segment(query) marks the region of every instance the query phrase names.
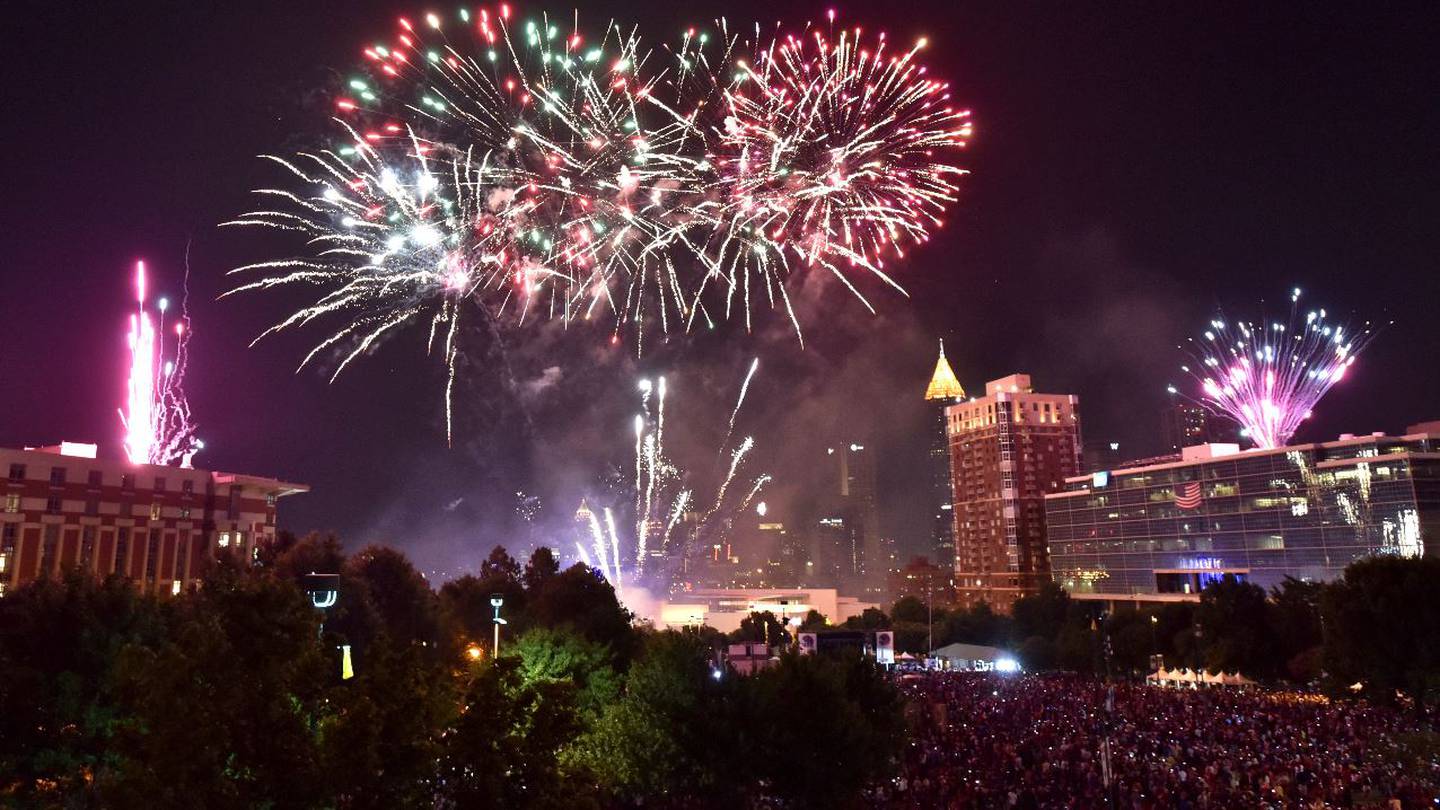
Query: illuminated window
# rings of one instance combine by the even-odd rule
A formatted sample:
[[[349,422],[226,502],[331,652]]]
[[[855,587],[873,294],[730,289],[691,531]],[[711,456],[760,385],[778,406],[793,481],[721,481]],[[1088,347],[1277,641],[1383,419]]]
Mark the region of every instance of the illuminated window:
[[[229,547],[231,540],[231,536],[229,532],[221,532],[219,535],[218,545],[223,548]]]
[[[5,512],[10,513],[18,513],[20,506],[20,495],[17,493],[11,493],[6,495],[5,508]]]
[[[274,507],[276,503],[277,497],[274,493],[266,495],[266,504],[270,507]]]
[[[161,504],[157,502],[158,503],[152,503],[150,509],[150,520],[158,520],[161,515]]]
[[[191,516],[191,508],[187,506],[188,507],[181,507],[179,511],[179,515],[180,519],[189,519]]]

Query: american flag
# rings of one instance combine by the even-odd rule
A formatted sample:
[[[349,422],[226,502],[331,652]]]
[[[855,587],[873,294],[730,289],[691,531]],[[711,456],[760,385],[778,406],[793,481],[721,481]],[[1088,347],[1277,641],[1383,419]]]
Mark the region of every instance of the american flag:
[[[1176,494],[1175,503],[1180,509],[1196,509],[1202,501],[1200,482],[1189,482],[1179,485]]]

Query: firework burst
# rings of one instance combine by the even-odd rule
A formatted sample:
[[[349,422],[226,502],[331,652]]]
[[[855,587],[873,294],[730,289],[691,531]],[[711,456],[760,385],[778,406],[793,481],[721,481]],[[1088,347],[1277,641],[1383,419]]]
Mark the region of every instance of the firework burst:
[[[857,28],[829,36],[809,26],[798,35],[735,36],[721,19],[713,36],[690,29],[675,48],[649,49],[634,31],[612,22],[591,39],[575,17],[563,22],[545,15],[520,22],[505,6],[460,12],[458,18],[401,19],[393,37],[364,48],[366,69],[348,79],[335,104],[338,139],[331,147],[276,160],[300,188],[260,190],[269,204],[227,223],[293,231],[307,244],[303,256],[237,267],[244,279],[231,292],[295,286],[315,289],[318,297],[259,336],[314,324],[326,333],[300,365],[332,355],[336,375],[388,333],[416,322],[429,323],[429,349],[447,365],[447,432],[460,320],[474,316],[507,328],[538,318],[603,322],[615,342],[624,330],[641,352],[647,334],[686,330],[743,312],[747,328],[756,302],[784,308],[800,336],[800,324],[785,288],[794,275],[817,270],[836,276],[869,307],[855,271],[901,289],[885,266],[940,227],[962,171],[952,161],[971,134],[968,111],[951,108],[947,84],[928,77],[913,48],[893,49],[882,34],[867,45]]]
[[[1368,322],[1358,329],[1329,322],[1324,308],[1302,313],[1298,304],[1301,292],[1297,287],[1292,293],[1289,320],[1269,322],[1230,321],[1219,312],[1200,338],[1190,338],[1186,349],[1194,361],[1181,367],[1199,383],[1199,403],[1239,424],[1243,434],[1262,449],[1285,446],[1319,400],[1344,377],[1374,335]]]

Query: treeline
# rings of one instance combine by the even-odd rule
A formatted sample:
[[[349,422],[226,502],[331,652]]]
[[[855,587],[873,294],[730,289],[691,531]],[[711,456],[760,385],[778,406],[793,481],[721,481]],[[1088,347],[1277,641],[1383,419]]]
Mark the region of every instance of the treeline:
[[[34,583],[0,599],[0,805],[29,807],[369,808],[734,807],[766,802],[789,807],[847,806],[891,768],[904,736],[900,695],[874,666],[861,658],[783,656],[778,666],[745,678],[722,671],[715,632],[656,632],[636,627],[607,582],[583,565],[561,570],[549,549],[540,549],[523,565],[497,547],[476,574],[433,589],[400,552],[377,546],[347,556],[333,537],[281,538],[254,567],[223,558],[195,593],[160,598],[141,595],[122,578],[97,582],[79,575]],[[299,586],[304,574],[339,571],[338,600],[322,616]],[[492,593],[504,597],[501,657],[492,656]],[[349,648],[353,677],[342,677],[344,647]]]
[[[1242,674],[1254,680],[1318,686],[1339,693],[1360,693],[1392,703],[1400,693],[1421,708],[1433,701],[1440,686],[1440,558],[1375,557],[1352,563],[1339,581],[1326,584],[1289,579],[1269,591],[1228,576],[1204,589],[1198,602],[1172,602],[1157,608],[1122,608],[1108,612],[1095,602],[1073,599],[1052,583],[1038,594],[1017,601],[1010,616],[1001,615],[982,604],[974,609],[934,610],[933,629],[935,647],[954,642],[1000,646],[1013,651],[1027,669],[1143,674],[1149,670],[1152,655],[1161,655],[1165,666]],[[923,653],[930,625],[925,602],[908,596],[897,601],[888,615],[874,609],[851,621],[851,625],[895,629],[897,649]]]

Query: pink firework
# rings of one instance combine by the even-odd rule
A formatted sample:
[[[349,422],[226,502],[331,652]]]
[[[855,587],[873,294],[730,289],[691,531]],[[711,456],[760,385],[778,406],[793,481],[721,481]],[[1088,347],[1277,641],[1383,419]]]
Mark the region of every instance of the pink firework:
[[[155,317],[146,307],[146,278],[144,261],[136,265],[135,284],[137,309],[130,319],[128,342],[130,357],[124,407],[120,411],[126,456],[133,463],[190,466],[193,457],[204,445],[196,436],[183,388],[183,380],[188,351],[188,316],[182,314],[173,327],[174,337],[173,356],[166,360],[165,319],[168,303],[165,298],[158,299]]]
[[[1237,423],[1246,437],[1263,449],[1285,446],[1318,402],[1345,374],[1374,335],[1368,323],[1357,330],[1327,322],[1324,308],[1300,315],[1298,287],[1292,292],[1290,319],[1286,322],[1231,322],[1218,313],[1201,338],[1191,338],[1189,350],[1197,365],[1181,366],[1199,382],[1201,404]]]

